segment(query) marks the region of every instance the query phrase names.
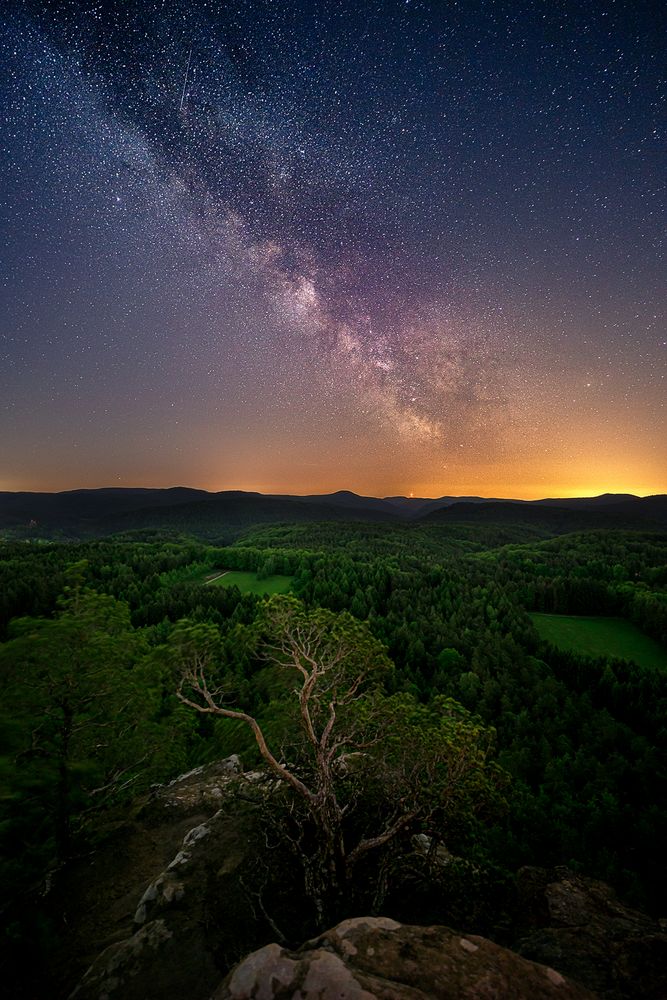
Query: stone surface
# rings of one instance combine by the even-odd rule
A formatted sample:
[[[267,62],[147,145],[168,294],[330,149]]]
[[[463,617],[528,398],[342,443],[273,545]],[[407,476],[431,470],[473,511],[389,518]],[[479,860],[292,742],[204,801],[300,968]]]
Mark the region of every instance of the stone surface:
[[[177,777],[166,785],[153,786],[151,797],[144,810],[144,815],[162,820],[166,816],[188,813],[198,810],[206,811],[219,808],[222,800],[237,777],[243,774],[243,780],[252,783],[262,780],[264,776],[258,772],[243,773],[239,756],[233,755],[222,760],[196,768]]]
[[[566,868],[553,869],[525,868],[519,872],[519,912],[523,915],[524,927],[518,929],[516,948],[525,957],[548,964],[583,983],[605,1000],[665,1000],[667,996],[667,936],[661,923],[624,905],[607,884],[575,874]]]
[[[139,812],[134,826],[123,832],[123,849],[111,844],[87,865],[80,892],[69,901],[73,912],[88,911],[90,928],[79,926],[71,946],[89,957],[72,996],[79,1000],[149,1000],[166,997],[205,998],[227,968],[244,953],[271,937],[271,929],[257,912],[254,898],[245,889],[252,886],[258,850],[265,849],[264,838],[254,830],[254,810],[237,796],[247,790],[261,797],[263,775],[240,772],[235,759],[192,770],[165,786],[157,786]]]
[[[666,1000],[667,940],[664,926],[622,905],[607,886],[562,870],[525,869],[520,873],[514,917],[502,929],[504,945],[547,968],[546,973],[483,937],[436,926],[450,922],[445,916],[426,916],[423,909],[400,925],[386,917],[348,921],[296,953],[268,943],[288,936],[292,947],[310,934],[312,915],[298,890],[302,876],[289,852],[280,853],[266,839],[261,804],[276,784],[258,772],[241,773],[233,760],[200,767],[153,791],[95,851],[70,870],[53,907],[62,907],[63,945],[48,1000],[67,997],[78,983],[77,1000],[207,1000],[231,967],[251,951],[269,969],[283,996],[332,995],[327,981],[338,984],[338,997],[471,997],[576,996],[576,981],[604,1000]],[[253,963],[238,965],[234,990],[249,997],[258,972]],[[421,838],[413,847],[429,853],[431,844]],[[408,927],[423,916],[429,927]],[[445,858],[437,870],[449,870]],[[431,889],[437,903],[438,886]]]
[[[544,1000],[590,1000],[594,995],[550,968],[531,962],[481,937],[460,934],[445,927],[420,927],[400,924],[388,918],[361,917],[344,921],[293,953],[273,943],[251,954],[232,971],[210,1000],[392,1000]]]
[[[142,969],[173,935],[167,928],[163,920],[157,920],[147,924],[129,939],[109,946],[101,955],[72,994],[72,999],[89,995],[94,995],[105,999],[113,993],[123,989],[128,980],[140,973]]]

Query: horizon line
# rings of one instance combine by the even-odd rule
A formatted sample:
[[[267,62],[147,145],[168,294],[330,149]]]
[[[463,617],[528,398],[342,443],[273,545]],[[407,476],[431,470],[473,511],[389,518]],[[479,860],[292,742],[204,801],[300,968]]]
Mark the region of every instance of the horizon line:
[[[296,497],[301,498],[334,496],[341,493],[348,494],[364,499],[385,500],[398,499],[420,501],[426,501],[447,498],[465,500],[469,498],[502,502],[521,502],[532,503],[544,500],[594,499],[606,496],[624,496],[644,499],[654,496],[667,495],[667,489],[665,493],[653,492],[645,493],[626,490],[603,490],[599,492],[585,491],[562,494],[555,493],[533,497],[486,495],[480,493],[417,495],[397,493],[381,495],[358,493],[354,490],[344,487],[330,491],[301,493],[266,491],[236,487],[221,489],[211,489],[204,487],[176,484],[168,486],[146,486],[135,484],[131,485],[110,485],[86,487],[71,487],[64,489],[3,489],[0,493],[11,494],[27,493],[41,495],[54,495],[82,492],[122,491],[141,490],[152,492],[175,490],[190,490],[205,493],[212,496],[224,493],[243,493],[268,497]]]

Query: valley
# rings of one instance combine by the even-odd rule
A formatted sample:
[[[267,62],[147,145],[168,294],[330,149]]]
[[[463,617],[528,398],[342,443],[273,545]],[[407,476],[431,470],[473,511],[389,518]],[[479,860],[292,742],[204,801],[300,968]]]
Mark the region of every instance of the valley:
[[[316,692],[321,664],[347,658],[358,680],[340,679],[334,698],[343,747],[363,746],[368,769],[331,775],[342,803],[339,835],[353,857],[357,839],[387,823],[408,794],[415,804],[383,849],[370,852],[341,889],[319,885],[325,922],[373,910],[403,920],[459,926],[502,942],[518,920],[516,890],[529,866],[575,872],[611,885],[625,903],[659,917],[667,886],[662,846],[666,812],[664,713],[667,707],[667,533],[658,525],[605,519],[582,531],[581,510],[534,505],[528,521],[525,504],[477,503],[465,520],[446,516],[457,504],[420,518],[348,517],[295,520],[268,521],[259,499],[242,516],[203,518],[197,505],[179,504],[179,531],[145,523],[104,537],[57,538],[57,520],[46,529],[6,530],[0,545],[0,672],[4,721],[2,824],[4,882],[9,888],[7,914],[12,946],[4,961],[10,977],[39,943],[41,973],[21,978],[26,998],[54,996],[47,984],[57,979],[64,997],[83,971],[72,955],[83,947],[92,960],[111,928],[83,888],[67,903],[88,857],[101,887],[118,844],[134,851],[158,786],[169,789],[178,776],[231,759],[245,772],[262,775],[266,765],[248,718],[305,787],[318,775],[299,733],[304,717],[284,668],[311,663]],[[246,952],[275,939],[276,921],[294,941],[314,935],[324,920],[311,908],[314,873],[289,845],[319,838],[317,821],[301,814],[298,795],[285,814],[244,795],[233,807],[235,837],[257,837],[256,818],[266,815],[269,854],[258,847],[234,892],[251,901],[261,897],[266,913],[234,930],[225,916],[216,931],[228,958],[206,957],[210,977]],[[422,835],[455,860],[438,877],[414,847]],[[471,774],[450,798],[435,791],[463,753]],[[325,732],[325,700],[313,710],[314,734]],[[184,828],[166,826],[163,836],[173,844]],[[210,802],[191,815],[212,816]],[[332,509],[328,502],[311,506],[322,514]],[[225,856],[209,862],[225,869]]]

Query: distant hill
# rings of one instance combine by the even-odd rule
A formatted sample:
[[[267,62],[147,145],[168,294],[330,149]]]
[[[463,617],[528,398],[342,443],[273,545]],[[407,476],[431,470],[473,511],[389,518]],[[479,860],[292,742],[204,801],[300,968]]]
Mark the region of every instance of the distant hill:
[[[642,499],[635,495],[629,494],[613,494],[608,493],[593,497],[573,498],[551,498],[532,501],[532,503],[539,505],[546,505],[574,509],[594,509],[617,506],[624,503],[630,503]]]
[[[605,508],[609,513],[626,515],[631,514],[635,517],[638,513],[643,517],[649,518],[661,523],[667,525],[667,495],[656,495],[609,503]]]
[[[496,502],[521,503],[526,502],[510,500],[504,501],[497,498],[486,498],[475,496],[464,496],[460,497],[450,496],[444,496],[437,498],[420,498],[396,496],[385,498],[385,502],[391,505],[393,509],[408,517],[419,518],[430,512],[459,503],[484,504]]]
[[[384,499],[358,495],[350,491],[341,490],[331,494],[320,494],[288,497],[289,499],[305,503],[347,508],[348,509],[381,511],[391,516],[395,516],[395,509]],[[284,496],[274,495],[273,499],[288,499]]]
[[[43,527],[67,528],[125,511],[135,511],[145,507],[172,507],[208,496],[208,491],[182,487],[163,489],[137,488],[117,488],[85,489],[53,493],[23,492],[0,492],[0,527],[29,523],[33,520]]]
[[[324,500],[312,502],[301,497],[283,496],[266,496],[261,494],[231,491],[207,495],[203,500],[170,507],[148,507],[101,518],[96,526],[99,533],[106,534],[144,529],[191,533],[207,539],[224,539],[236,536],[241,529],[263,523],[317,521],[394,521],[390,514],[370,506],[328,503]]]
[[[425,524],[468,523],[530,526],[551,533],[610,527],[667,527],[667,495],[641,498],[625,494],[607,494],[590,498],[547,499],[532,501],[443,496],[439,498],[365,497],[349,491],[307,496],[269,495],[239,491],[210,492],[177,486],[171,489],[115,488],[47,493],[0,493],[0,528],[14,534],[40,537],[58,535],[75,538],[139,531],[193,534],[206,539],[232,538],[245,528],[260,523],[346,520],[376,522],[418,521]]]
[[[60,534],[75,538],[141,531],[193,534],[203,538],[220,539],[234,537],[244,528],[260,523],[341,520],[384,521],[397,520],[390,508],[384,511],[382,501],[360,498],[355,506],[353,493],[337,500],[326,497],[274,496],[238,491],[214,493],[183,488],[165,490],[137,489],[108,489],[73,491],[66,493],[0,493],[0,527],[36,536]]]
[[[435,510],[419,519],[422,524],[442,524],[458,522],[472,522],[480,524],[507,524],[539,527],[553,534],[559,534],[583,530],[642,528],[667,526],[667,497],[662,497],[662,505],[657,504],[652,507],[642,505],[639,497],[633,503],[574,506],[559,506],[537,502],[490,502],[481,504],[459,503]]]

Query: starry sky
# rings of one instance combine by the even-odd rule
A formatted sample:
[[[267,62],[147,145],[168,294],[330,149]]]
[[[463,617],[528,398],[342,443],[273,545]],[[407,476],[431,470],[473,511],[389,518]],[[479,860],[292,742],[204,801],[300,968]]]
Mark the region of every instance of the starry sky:
[[[665,211],[665,14],[657,2],[324,0],[10,2],[0,20],[0,490],[50,490],[102,486],[188,486],[302,493],[350,489],[373,495],[568,496],[621,490],[643,494],[667,491]]]

